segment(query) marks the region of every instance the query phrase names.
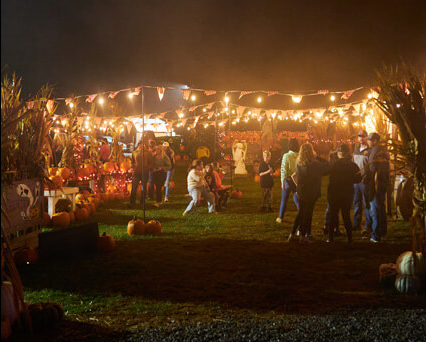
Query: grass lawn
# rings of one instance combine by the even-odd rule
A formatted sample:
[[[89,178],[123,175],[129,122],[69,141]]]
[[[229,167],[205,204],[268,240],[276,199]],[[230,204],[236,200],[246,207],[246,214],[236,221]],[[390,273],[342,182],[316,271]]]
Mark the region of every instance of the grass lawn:
[[[64,305],[68,324],[81,324],[105,330],[103,334],[113,336],[116,332],[126,333],[166,327],[181,326],[243,318],[259,320],[279,320],[307,315],[319,317],[344,310],[413,309],[424,307],[425,296],[410,297],[398,295],[391,288],[385,290],[378,282],[378,268],[381,263],[394,262],[400,253],[409,249],[411,240],[407,223],[390,220],[387,237],[379,245],[362,240],[359,232],[355,232],[353,245],[347,245],[345,235],[332,244],[327,244],[321,231],[326,204],[325,200],[326,178],[323,182],[323,195],[316,205],[313,220],[314,241],[306,245],[286,242],[296,212],[295,205],[291,202],[283,224],[275,223],[280,197],[280,185],[277,177],[274,192],[274,213],[259,213],[260,191],[252,176],[234,179],[234,185],[243,191],[243,200],[231,200],[229,208],[215,215],[208,215],[206,206],[200,207],[196,213],[185,216],[181,215],[187,203],[185,171],[182,167],[175,176],[176,187],[169,202],[157,210],[151,201],[147,203],[147,217],[162,221],[163,231],[162,237],[129,237],[126,231],[127,221],[142,214],[140,209],[128,209],[128,202],[109,202],[101,206],[94,218],[99,224],[99,230],[113,235],[118,243],[116,248],[111,254],[95,254],[82,257],[42,261],[20,269],[27,302],[58,301]]]

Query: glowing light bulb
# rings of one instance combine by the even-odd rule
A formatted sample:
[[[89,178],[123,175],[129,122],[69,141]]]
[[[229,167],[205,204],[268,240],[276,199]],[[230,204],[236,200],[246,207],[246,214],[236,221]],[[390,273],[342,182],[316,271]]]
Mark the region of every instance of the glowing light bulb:
[[[205,108],[203,108],[203,112],[206,112],[208,110]]]
[[[131,100],[133,97],[133,93],[129,93],[129,95],[128,95]]]
[[[178,116],[180,117],[178,118],[183,118],[184,116],[185,115],[181,112],[181,114],[180,112]]]
[[[102,98],[100,98],[98,102],[100,103],[98,104],[102,104],[100,105],[104,104],[104,99]]]
[[[317,118],[323,117],[322,116],[322,112],[316,112],[316,114],[315,114]]]
[[[224,99],[226,104],[228,104],[229,100],[230,100],[228,96],[224,96],[226,97]]]
[[[69,104],[70,108],[73,108],[74,106],[74,105],[71,101]]]
[[[296,103],[300,103],[302,100],[302,96],[297,95],[293,95],[292,97],[292,101]]]
[[[191,98],[192,101],[195,101],[196,100],[196,96],[194,95],[192,95]]]
[[[274,113],[271,114],[272,118],[275,119],[276,115],[275,111]]]
[[[331,95],[330,98],[331,101],[335,101],[336,99],[337,98],[333,95]]]
[[[260,103],[262,102],[262,97],[259,96],[257,99],[257,102]]]

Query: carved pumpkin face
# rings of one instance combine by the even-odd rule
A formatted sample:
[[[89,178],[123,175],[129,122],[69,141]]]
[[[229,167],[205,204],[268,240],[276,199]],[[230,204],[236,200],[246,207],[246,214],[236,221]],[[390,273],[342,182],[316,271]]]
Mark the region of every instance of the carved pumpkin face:
[[[31,220],[36,219],[40,217],[40,210],[39,206],[34,206],[29,209],[29,219]]]

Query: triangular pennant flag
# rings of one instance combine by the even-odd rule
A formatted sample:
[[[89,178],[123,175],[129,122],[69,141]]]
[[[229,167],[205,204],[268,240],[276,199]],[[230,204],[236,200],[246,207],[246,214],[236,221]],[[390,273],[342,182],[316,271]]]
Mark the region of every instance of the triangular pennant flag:
[[[278,94],[278,91],[268,91],[267,94],[267,96],[270,96]]]
[[[207,97],[208,96],[216,94],[216,91],[214,90],[205,90],[204,93]]]
[[[157,90],[160,101],[162,101],[162,100],[164,96],[165,90],[167,88],[163,87],[157,87]]]
[[[213,107],[214,103],[215,102],[210,102],[212,103],[208,103],[206,106],[207,109],[211,109]]]
[[[215,112],[210,112],[208,116],[208,119],[211,119],[213,117],[214,113]]]
[[[320,94],[325,95],[329,93],[329,90],[319,90],[318,89],[317,94]]]
[[[132,96],[138,96],[140,93],[142,89],[142,87],[136,87],[138,88],[134,88],[134,89],[131,93]]]
[[[196,106],[192,106],[194,107],[190,107],[189,110],[189,111],[193,111],[198,107]]]
[[[87,100],[85,101],[90,103],[94,101],[94,100],[97,96],[97,94],[91,94],[93,95],[89,95],[86,99]]]
[[[349,91],[345,91],[341,97],[341,99],[349,99],[351,97],[355,90],[347,90]]]
[[[162,112],[164,113],[160,113],[159,116],[159,117],[164,118],[166,116],[167,112]]]
[[[239,100],[244,96],[252,93],[254,92],[252,91],[242,91],[241,93],[240,91]]]
[[[116,96],[120,91],[113,91],[109,93],[108,97],[112,99],[114,99]]]
[[[191,93],[191,89],[182,89],[181,92],[182,90],[182,95],[184,100],[188,100],[190,96]]]

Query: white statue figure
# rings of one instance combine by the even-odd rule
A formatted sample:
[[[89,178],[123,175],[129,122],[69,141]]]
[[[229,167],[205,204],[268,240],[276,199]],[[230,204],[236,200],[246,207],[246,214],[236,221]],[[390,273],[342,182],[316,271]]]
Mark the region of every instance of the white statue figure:
[[[235,174],[247,174],[247,171],[244,163],[247,151],[247,144],[245,140],[244,139],[241,143],[237,140],[235,140],[233,144],[232,150],[233,152],[233,158],[235,162]]]

